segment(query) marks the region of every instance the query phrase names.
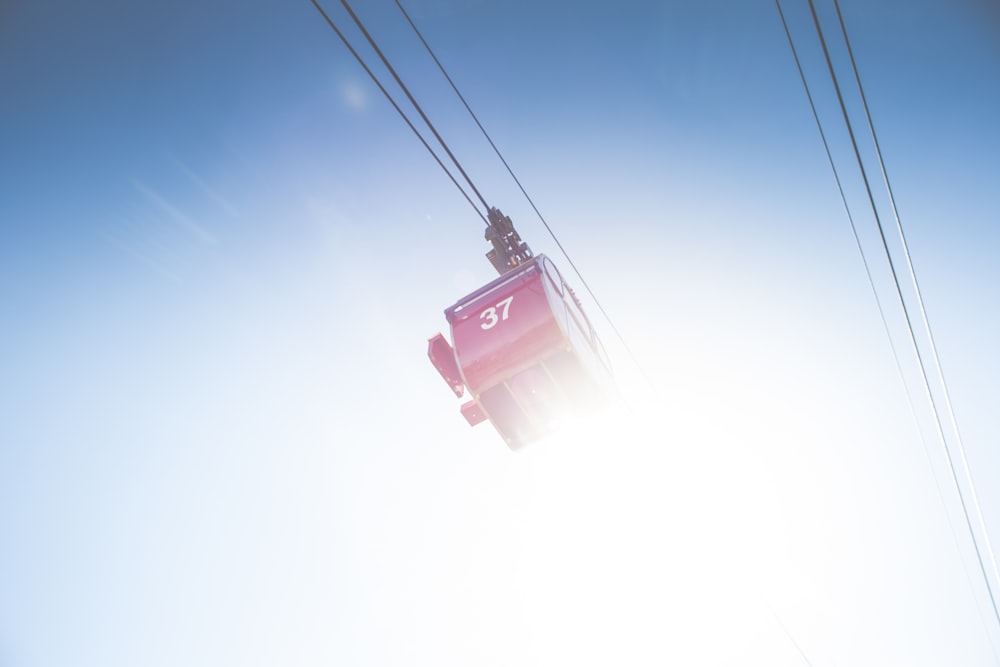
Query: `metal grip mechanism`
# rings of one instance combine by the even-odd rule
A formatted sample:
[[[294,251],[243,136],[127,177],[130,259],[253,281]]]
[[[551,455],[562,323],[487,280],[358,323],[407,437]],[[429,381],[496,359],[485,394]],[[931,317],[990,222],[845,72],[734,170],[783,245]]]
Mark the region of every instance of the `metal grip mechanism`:
[[[533,256],[532,252],[526,243],[522,241],[515,229],[509,216],[504,216],[498,208],[490,207],[488,214],[488,226],[485,231],[485,237],[494,247],[485,255],[500,275],[504,274],[522,264]]]

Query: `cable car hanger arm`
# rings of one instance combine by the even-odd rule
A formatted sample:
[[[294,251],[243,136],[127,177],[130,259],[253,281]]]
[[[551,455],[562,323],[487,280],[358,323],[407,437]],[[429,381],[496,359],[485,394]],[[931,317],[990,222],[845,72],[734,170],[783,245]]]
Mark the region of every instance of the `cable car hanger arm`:
[[[488,225],[485,231],[485,237],[494,247],[485,255],[500,275],[505,274],[533,257],[533,253],[516,231],[509,216],[505,216],[497,207],[490,207],[488,213]]]

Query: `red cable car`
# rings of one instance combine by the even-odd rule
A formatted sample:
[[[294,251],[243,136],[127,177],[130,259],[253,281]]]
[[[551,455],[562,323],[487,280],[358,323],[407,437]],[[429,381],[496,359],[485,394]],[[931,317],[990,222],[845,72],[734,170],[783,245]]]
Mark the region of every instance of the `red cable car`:
[[[429,340],[428,354],[433,364],[460,398],[467,387],[472,399],[461,406],[462,414],[472,426],[489,419],[512,450],[553,432],[565,417],[592,411],[606,402],[610,373],[604,351],[577,298],[550,260],[544,254],[532,257],[524,244],[520,244],[529,258],[509,260],[503,275],[445,309],[454,348],[440,332]]]

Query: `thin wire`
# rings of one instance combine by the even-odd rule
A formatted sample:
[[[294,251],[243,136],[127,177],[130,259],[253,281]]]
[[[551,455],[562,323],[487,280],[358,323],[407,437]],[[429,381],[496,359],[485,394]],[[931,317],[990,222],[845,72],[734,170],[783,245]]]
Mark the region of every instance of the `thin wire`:
[[[476,124],[536,214],[581,283],[594,302],[596,306],[640,372],[645,376],[645,371],[635,355],[570,256],[561,243],[557,236],[528,193],[454,82],[412,19],[399,0],[394,0],[397,6]],[[654,386],[651,380],[647,377],[647,381],[650,385]]]
[[[377,54],[407,97],[464,178],[486,209],[490,209],[489,205],[481,194],[429,119],[425,114],[419,104],[410,92],[389,61],[351,7],[347,0],[339,0]]]
[[[335,23],[320,5],[317,0],[311,0],[312,4],[318,10],[329,26],[336,34],[375,84],[399,114],[457,188],[483,221],[488,224],[485,215],[480,210],[454,176],[417,129],[398,104],[350,43]]]
[[[898,352],[890,330],[884,308],[873,278],[868,260],[855,222],[824,130],[794,42],[779,0],[775,0],[781,21],[815,122],[824,148],[825,153],[836,183],[837,189],[849,221],[853,237],[864,267],[865,273],[874,298],[883,328],[890,346],[896,369],[901,380],[910,410],[926,455],[931,460],[924,435],[919,426],[914,400],[907,384]],[[938,490],[939,497],[943,503],[944,499],[932,467],[932,475]]]
[[[805,652],[785,625],[780,617],[773,607],[769,604],[766,605],[772,616],[782,631],[798,652],[808,667],[812,667],[812,663],[809,659]]]
[[[920,426],[914,399],[907,383],[898,352],[890,330],[883,306],[873,279],[864,249],[859,236],[830,148],[795,45],[779,0],[775,0],[781,21],[802,83],[833,174],[840,194],[865,271],[893,357],[922,448],[929,465],[937,496],[943,507],[947,507],[940,481],[934,467],[928,443]],[[961,549],[957,533],[950,516],[946,511],[945,516],[954,545],[960,554]],[[974,590],[972,579],[964,560],[959,560],[970,590]],[[986,622],[981,611],[977,609],[985,630]]]
[[[841,200],[844,206],[857,247],[862,260],[867,279],[873,293],[882,324],[887,336],[896,366],[901,378],[904,378],[902,367],[897,350],[892,338],[883,306],[877,291],[867,258],[854,220],[824,131],[796,49],[779,0],[775,0],[780,17],[810,106],[811,111],[819,132],[827,158],[833,173]],[[912,410],[914,404],[909,390],[904,381],[903,385]]]
[[[864,109],[868,126],[877,156],[884,184],[888,195],[911,281],[914,289],[921,316],[930,345],[935,366],[942,385],[944,401],[952,424],[973,503],[996,581],[1000,584],[1000,572],[992,546],[967,459],[964,446],[950,396],[950,392],[945,378],[917,279],[901,222],[897,205],[889,181],[886,168],[861,80],[838,0],[833,0]]]
[[[814,0],[808,0],[810,9],[847,129],[881,239],[883,249],[889,265],[898,298],[902,308],[910,338],[919,366],[924,388],[931,405],[937,427],[947,458],[952,477],[956,487],[964,517],[971,537],[978,562],[998,624],[1000,624],[1000,614],[975,533],[949,448],[945,439],[939,411],[931,391],[925,364],[917,342],[913,324],[908,311],[894,263],[887,242],[885,234],[853,129],[821,26],[816,12]]]

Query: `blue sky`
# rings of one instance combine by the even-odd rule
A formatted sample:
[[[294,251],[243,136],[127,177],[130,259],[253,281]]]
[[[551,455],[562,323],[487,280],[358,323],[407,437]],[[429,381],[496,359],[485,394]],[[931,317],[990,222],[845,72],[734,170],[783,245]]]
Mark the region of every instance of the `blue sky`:
[[[479,220],[308,2],[219,3],[7,3],[0,11],[0,310],[0,665],[379,665],[726,664],[985,665],[999,662],[1000,636],[915,369],[805,2],[784,3],[903,364],[901,381],[776,10],[768,2],[497,3],[433,0],[408,9],[619,328],[636,361],[599,318],[625,404],[514,455],[485,424],[471,430],[425,356],[426,339],[445,326],[442,310],[492,277]],[[988,528],[1000,533],[998,228],[1000,9],[984,0],[842,3]],[[355,7],[488,200],[509,215],[534,250],[566,262],[390,1],[376,0]],[[818,3],[842,78],[849,77],[831,3]],[[350,28],[337,3],[326,3],[332,17]]]

